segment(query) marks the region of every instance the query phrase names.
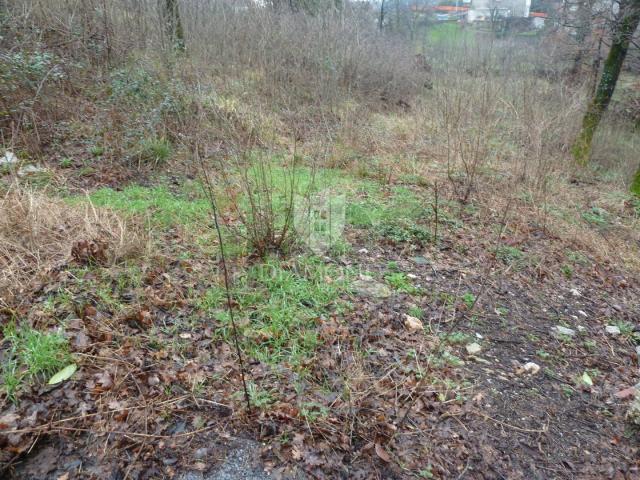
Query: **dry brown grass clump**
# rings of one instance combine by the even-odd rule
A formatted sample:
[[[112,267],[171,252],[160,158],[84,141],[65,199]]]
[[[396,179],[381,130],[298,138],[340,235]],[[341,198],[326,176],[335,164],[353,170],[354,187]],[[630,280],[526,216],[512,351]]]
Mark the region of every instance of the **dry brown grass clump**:
[[[141,251],[144,241],[144,234],[137,225],[125,221],[111,210],[95,208],[91,203],[73,205],[37,192],[30,191],[17,187],[12,187],[0,199],[0,303],[4,303],[21,291],[24,286],[42,275],[46,275],[53,268],[71,260],[81,263],[94,263],[111,264]]]

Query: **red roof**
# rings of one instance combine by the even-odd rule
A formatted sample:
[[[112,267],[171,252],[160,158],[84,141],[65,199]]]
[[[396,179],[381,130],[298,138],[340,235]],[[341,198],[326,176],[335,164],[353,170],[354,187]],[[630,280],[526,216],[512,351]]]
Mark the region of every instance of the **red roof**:
[[[529,18],[530,17],[547,18],[548,17],[547,13],[541,12],[530,12],[529,14]]]
[[[469,9],[469,7],[465,7],[457,6],[459,7],[453,6],[438,6],[434,7],[435,12],[436,11],[447,12],[467,12]]]

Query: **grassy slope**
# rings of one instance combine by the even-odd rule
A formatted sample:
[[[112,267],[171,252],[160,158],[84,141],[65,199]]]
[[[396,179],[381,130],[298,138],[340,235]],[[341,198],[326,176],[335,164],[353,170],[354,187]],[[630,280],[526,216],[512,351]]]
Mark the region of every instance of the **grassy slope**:
[[[478,472],[493,470],[506,477],[521,475],[532,478],[566,461],[574,469],[566,475],[598,476],[610,468],[631,469],[637,444],[624,419],[625,403],[611,400],[620,388],[632,384],[638,305],[637,203],[604,174],[585,184],[564,174],[556,179],[551,193],[515,183],[511,167],[496,163],[482,169],[470,203],[456,202],[456,175],[450,178],[437,148],[431,158],[415,150],[414,113],[391,113],[375,115],[370,124],[378,145],[335,142],[333,155],[342,160],[355,150],[355,159],[338,168],[313,167],[315,156],[305,157],[293,184],[301,197],[324,190],[345,196],[345,234],[326,251],[315,256],[299,245],[286,256],[273,255],[261,262],[249,257],[238,212],[248,213],[248,198],[234,164],[216,184],[231,261],[234,306],[241,334],[241,347],[248,364],[250,397],[275,461],[329,476],[370,472],[372,463],[387,476],[450,478],[469,468]],[[207,431],[254,432],[256,423],[243,412],[239,376],[208,203],[200,183],[177,172],[193,173],[179,148],[161,162],[163,140],[143,145],[136,136],[125,152],[149,175],[142,181],[104,182],[89,175],[89,199],[72,191],[64,197],[72,208],[90,203],[141,223],[151,236],[144,253],[110,265],[63,265],[62,274],[46,279],[44,293],[28,290],[19,306],[10,306],[12,320],[49,333],[41,336],[36,330],[5,328],[5,387],[23,409],[42,403],[35,424],[76,415],[78,395],[105,420],[78,420],[71,428],[88,429],[114,447],[104,468],[124,462],[127,446],[105,433],[126,428],[131,435],[148,435],[150,418],[158,435],[172,435],[177,431],[203,431],[198,435],[170,439],[183,467],[193,466],[192,449],[216,441]],[[83,130],[77,160],[48,163],[54,174],[33,182],[38,188],[84,182],[85,168],[113,170],[104,157],[115,154],[107,136]],[[274,156],[272,147],[268,157],[273,208],[280,216],[291,174],[287,151]],[[161,437],[136,444],[141,469],[156,468],[169,476],[173,467]],[[67,348],[81,369],[62,389],[64,398],[39,393],[46,378],[69,361]],[[354,281],[365,278],[387,285],[393,293],[389,299],[369,299],[353,292]],[[555,325],[586,329],[574,338],[555,338],[550,332]],[[95,454],[82,438],[59,437],[71,447]],[[524,374],[521,365],[531,360],[543,366],[539,376]],[[416,332],[405,328],[405,313],[420,319],[424,327]],[[604,325],[619,325],[622,335],[613,339],[603,336]],[[123,81],[113,101],[121,106],[131,84]],[[471,341],[480,343],[483,353],[472,357],[465,348]],[[611,459],[598,466],[583,455],[585,446],[600,459]],[[18,438],[18,452],[27,450],[33,437]],[[538,445],[540,456],[518,445]],[[432,33],[432,41],[445,41],[448,34]],[[42,354],[56,358],[43,368]],[[68,340],[60,344],[58,329]],[[26,427],[19,418],[12,427]],[[506,434],[510,445],[499,442]]]

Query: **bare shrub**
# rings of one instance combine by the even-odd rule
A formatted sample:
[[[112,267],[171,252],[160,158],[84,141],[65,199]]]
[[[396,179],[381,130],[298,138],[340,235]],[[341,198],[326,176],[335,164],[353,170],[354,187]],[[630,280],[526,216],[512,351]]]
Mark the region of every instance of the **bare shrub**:
[[[69,260],[72,248],[80,260],[113,263],[141,251],[145,239],[141,229],[108,210],[95,208],[91,203],[71,205],[61,200],[51,198],[43,194],[13,187],[0,200],[0,292],[0,296],[15,294],[28,282]]]

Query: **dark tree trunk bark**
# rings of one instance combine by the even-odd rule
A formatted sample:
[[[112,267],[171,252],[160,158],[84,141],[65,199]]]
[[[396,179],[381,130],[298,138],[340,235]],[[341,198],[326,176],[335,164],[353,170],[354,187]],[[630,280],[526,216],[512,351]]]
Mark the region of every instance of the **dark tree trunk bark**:
[[[178,0],[161,0],[161,11],[167,35],[171,43],[171,47],[177,50],[185,50],[184,34],[181,20],[178,5]]]
[[[577,162],[583,165],[588,163],[591,153],[593,137],[601,119],[610,102],[623,64],[628,50],[631,39],[640,22],[640,0],[629,0],[620,4],[620,13],[612,34],[612,45],[603,67],[603,71],[595,94],[584,116],[581,131],[572,148],[573,155]]]

